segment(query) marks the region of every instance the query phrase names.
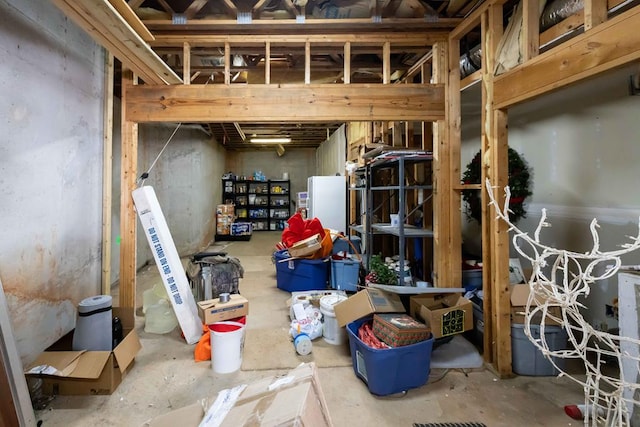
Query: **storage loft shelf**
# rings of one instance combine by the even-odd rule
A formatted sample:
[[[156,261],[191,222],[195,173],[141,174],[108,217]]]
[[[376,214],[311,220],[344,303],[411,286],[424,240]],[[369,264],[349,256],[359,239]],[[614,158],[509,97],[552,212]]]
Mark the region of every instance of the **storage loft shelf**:
[[[405,224],[403,228],[403,233],[405,237],[432,237],[434,233],[433,234],[433,230],[421,228],[410,225]],[[371,225],[372,229],[383,233],[390,234],[396,236],[400,236],[401,231],[399,226],[393,226],[387,223],[377,223]]]
[[[404,188],[406,190],[430,190],[433,188],[432,185],[405,185]],[[397,185],[389,185],[387,186],[377,186],[371,187],[371,190],[377,191],[382,190],[398,190],[399,186]]]

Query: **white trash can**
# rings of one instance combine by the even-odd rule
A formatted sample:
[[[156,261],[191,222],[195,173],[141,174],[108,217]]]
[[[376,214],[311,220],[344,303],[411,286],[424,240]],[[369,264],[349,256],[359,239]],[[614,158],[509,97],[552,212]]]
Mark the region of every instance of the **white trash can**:
[[[237,371],[241,367],[244,342],[245,324],[231,321],[223,321],[209,325],[211,342],[211,352],[212,368],[215,373],[231,373]]]

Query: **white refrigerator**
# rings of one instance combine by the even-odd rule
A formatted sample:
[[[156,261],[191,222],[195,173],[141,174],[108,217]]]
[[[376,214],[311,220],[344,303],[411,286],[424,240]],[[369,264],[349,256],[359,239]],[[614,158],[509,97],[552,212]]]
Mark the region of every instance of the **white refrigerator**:
[[[346,191],[346,181],[344,176],[313,176],[308,178],[308,198],[307,202],[308,206],[307,218],[312,218],[317,217],[325,228],[339,231],[347,234]]]

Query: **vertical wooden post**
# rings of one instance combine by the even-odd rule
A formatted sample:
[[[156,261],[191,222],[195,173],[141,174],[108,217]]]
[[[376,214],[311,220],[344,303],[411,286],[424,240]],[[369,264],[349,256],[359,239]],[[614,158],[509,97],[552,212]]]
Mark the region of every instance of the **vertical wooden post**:
[[[226,85],[230,85],[231,81],[230,70],[231,63],[230,44],[227,42],[225,42],[224,47],[224,84]]]
[[[540,15],[539,10],[539,0],[523,0],[523,19],[521,43],[521,47],[523,62],[524,62],[538,55],[539,49],[539,19]]]
[[[305,84],[310,84],[311,76],[311,51],[310,42],[306,40],[305,45],[305,73],[304,78]]]
[[[189,42],[184,42],[183,45],[183,84],[188,85],[191,83],[191,51]]]
[[[508,170],[507,115],[505,111],[495,110],[493,106],[494,90],[494,72],[497,46],[503,34],[503,13],[501,5],[493,5],[481,16],[483,57],[482,76],[482,100],[483,98],[481,155],[482,161],[482,224],[483,268],[484,314],[485,328],[484,337],[484,357],[487,362],[492,363],[498,374],[502,376],[511,376],[511,347],[509,285],[508,270],[509,248],[508,231],[505,223],[496,221],[494,208],[488,208],[488,197],[485,187],[485,178],[489,178],[492,185],[496,187],[496,192],[500,193],[508,181]]]
[[[120,307],[127,309],[127,314],[131,316],[129,320],[132,325],[136,302],[136,231],[137,221],[131,192],[136,188],[137,168],[138,124],[127,120],[127,89],[137,83],[137,78],[133,74],[131,70],[123,69],[122,74],[121,118],[122,122],[121,129],[121,224],[119,299]],[[126,324],[126,319],[123,319],[123,324]]]
[[[606,21],[608,13],[607,8],[607,0],[584,0],[584,27],[585,31],[587,31]]]
[[[351,42],[345,42],[344,47],[344,73],[343,80],[344,84],[351,84]]]
[[[390,82],[391,67],[390,46],[390,42],[385,42],[383,45],[383,84],[389,84]]]
[[[111,217],[112,213],[112,168],[113,118],[114,58],[111,53],[105,50],[105,63],[104,84],[103,107],[103,187],[102,195],[103,197],[102,206],[102,272],[101,276],[102,292],[105,295],[110,295],[111,291],[111,247],[112,241],[111,237],[112,227]]]
[[[447,141],[449,153],[449,185],[448,190],[450,197],[448,206],[449,238],[449,244],[450,252],[448,256],[449,277],[448,286],[459,287],[462,283],[462,237],[461,214],[461,192],[453,188],[461,182],[460,166],[461,162],[461,124],[460,61],[460,40],[449,40],[448,49],[448,74],[446,94],[447,100],[446,121],[448,126],[447,135]]]
[[[265,47],[265,84],[270,84],[271,82],[270,75],[271,77],[271,66],[270,68],[271,62],[270,64],[271,58],[271,47],[270,42],[267,41]]]

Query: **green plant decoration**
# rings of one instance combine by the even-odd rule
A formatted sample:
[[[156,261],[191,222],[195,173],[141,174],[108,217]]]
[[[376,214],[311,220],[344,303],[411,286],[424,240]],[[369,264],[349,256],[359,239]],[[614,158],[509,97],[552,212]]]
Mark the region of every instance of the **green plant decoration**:
[[[397,277],[394,271],[388,266],[384,262],[381,255],[372,255],[370,263],[370,273],[367,275],[366,280],[371,283],[374,283],[388,285],[397,285],[398,281]]]
[[[527,164],[515,150],[508,148],[508,170],[509,176],[508,183],[511,193],[509,204],[510,213],[509,218],[513,223],[517,222],[520,218],[526,217],[526,212],[524,208],[524,200],[533,193],[530,190],[530,173]],[[466,216],[469,221],[475,220],[481,223],[481,190],[462,190],[462,196],[466,209]],[[463,184],[476,184],[481,183],[481,151],[478,152],[467,166],[462,178]]]

